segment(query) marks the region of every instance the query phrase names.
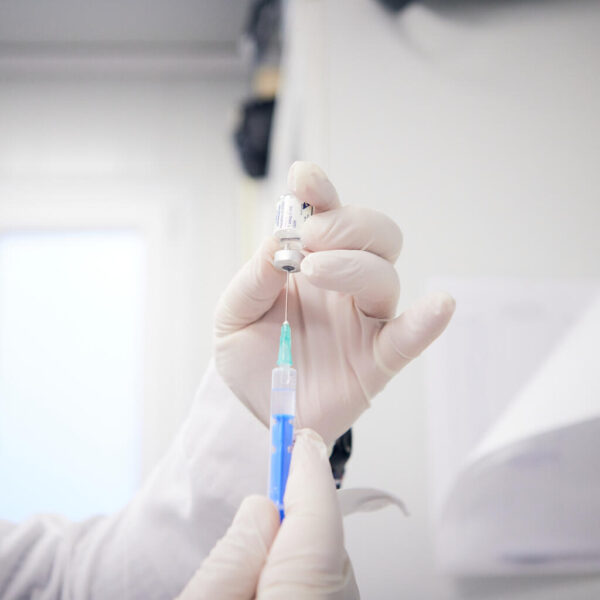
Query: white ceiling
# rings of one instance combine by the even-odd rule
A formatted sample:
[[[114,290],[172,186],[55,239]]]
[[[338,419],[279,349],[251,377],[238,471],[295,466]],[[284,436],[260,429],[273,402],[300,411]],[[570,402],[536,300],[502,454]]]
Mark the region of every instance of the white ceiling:
[[[3,0],[0,4],[0,45],[13,48],[34,45],[93,45],[126,44],[173,45],[190,44],[223,47],[235,44],[243,27],[251,0]]]

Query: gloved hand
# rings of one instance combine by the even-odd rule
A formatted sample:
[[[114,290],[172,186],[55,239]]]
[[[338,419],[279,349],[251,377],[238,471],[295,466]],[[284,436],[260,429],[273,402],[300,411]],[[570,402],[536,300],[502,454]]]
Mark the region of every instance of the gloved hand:
[[[255,596],[258,600],[353,599],[359,596],[351,565],[344,548],[342,520],[325,444],[317,434],[310,430],[299,430],[296,435],[285,497],[285,518],[280,527],[278,510],[267,497],[251,496],[244,500],[225,536],[219,541],[177,600],[252,600]]]
[[[444,330],[454,310],[454,300],[446,293],[434,293],[394,319],[399,293],[399,280],[393,265],[401,250],[402,236],[396,224],[385,215],[368,208],[341,205],[334,187],[321,170],[311,163],[295,162],[289,171],[288,186],[299,198],[315,206],[315,213],[303,226],[303,243],[309,253],[302,263],[301,272],[290,276],[288,319],[291,325],[293,361],[298,372],[296,425],[315,429],[329,445],[348,429],[373,398],[400,369],[417,356]],[[270,237],[234,278],[221,298],[216,311],[215,334],[215,357],[217,369],[229,387],[264,424],[268,423],[271,370],[276,362],[280,327],[283,320],[286,274],[271,265],[278,242]]]

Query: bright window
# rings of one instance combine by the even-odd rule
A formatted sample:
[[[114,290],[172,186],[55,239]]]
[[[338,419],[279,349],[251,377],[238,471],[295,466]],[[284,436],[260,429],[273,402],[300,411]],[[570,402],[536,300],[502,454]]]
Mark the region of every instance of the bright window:
[[[74,520],[117,509],[129,499],[139,484],[140,474],[145,246],[143,236],[135,231],[116,230],[47,232],[33,230],[0,234],[0,519],[21,520],[36,512],[57,512]]]

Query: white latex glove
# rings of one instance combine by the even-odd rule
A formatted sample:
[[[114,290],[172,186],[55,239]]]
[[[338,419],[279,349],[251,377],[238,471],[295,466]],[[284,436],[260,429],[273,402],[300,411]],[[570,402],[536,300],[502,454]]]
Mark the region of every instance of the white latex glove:
[[[330,444],[347,429],[370,404],[371,400],[401,368],[418,355],[444,330],[454,310],[454,300],[445,292],[430,295],[393,320],[399,295],[399,280],[393,264],[401,251],[402,236],[398,226],[385,215],[368,208],[341,205],[334,187],[321,170],[311,163],[295,162],[289,171],[288,186],[299,198],[315,206],[315,213],[303,226],[303,243],[309,253],[302,263],[301,272],[290,276],[289,317],[292,334],[292,355],[298,374],[296,424],[314,429]],[[280,329],[284,313],[284,288],[286,274],[272,266],[273,254],[279,243],[270,237],[230,283],[217,306],[215,328],[215,357],[217,369],[229,387],[263,423],[268,424],[271,371],[276,362]]]
[[[342,520],[325,444],[313,430],[299,430],[296,435],[285,498],[285,518],[280,527],[278,512],[274,504],[264,496],[250,496],[244,500],[225,536],[218,542],[177,600],[251,600],[255,597],[259,600],[318,599],[322,600],[353,599],[359,596],[350,562],[344,548]]]

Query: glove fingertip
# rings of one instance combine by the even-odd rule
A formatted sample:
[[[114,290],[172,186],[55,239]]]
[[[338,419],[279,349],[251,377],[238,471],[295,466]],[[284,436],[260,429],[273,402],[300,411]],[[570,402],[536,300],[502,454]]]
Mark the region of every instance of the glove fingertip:
[[[256,495],[252,495],[245,498],[240,506],[235,518],[235,522],[241,521],[252,524],[261,539],[265,544],[267,552],[276,535],[280,524],[279,514],[277,509],[271,500],[264,496]]]
[[[456,299],[448,293],[444,291],[437,291],[430,294],[427,298],[429,301],[432,316],[445,320],[444,326],[453,314],[455,312],[456,304]]]
[[[221,337],[246,326],[260,318],[272,307],[285,283],[285,273],[273,266],[273,255],[279,243],[273,236],[264,240],[254,255],[235,276],[221,296],[215,311],[215,332],[217,337]]]
[[[377,362],[381,369],[391,377],[409,362],[421,354],[445,329],[454,313],[456,304],[454,298],[446,292],[435,292],[420,300],[401,315],[384,326],[375,340],[375,353]]]
[[[290,168],[288,175],[288,188],[297,195],[299,199],[312,205],[317,209],[323,211],[339,207],[340,203],[337,191],[323,170],[317,165],[311,162],[297,161]]]
[[[262,570],[279,528],[279,517],[277,509],[268,498],[254,495],[244,499],[225,535],[221,538],[180,595],[177,600],[206,600],[216,598],[223,600],[230,600],[253,597]]]
[[[295,517],[298,512],[310,512],[316,509],[324,510],[329,505],[337,509],[337,505],[327,447],[321,436],[313,430],[306,428],[296,431],[288,482],[284,501],[287,515]]]

